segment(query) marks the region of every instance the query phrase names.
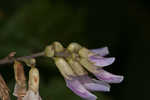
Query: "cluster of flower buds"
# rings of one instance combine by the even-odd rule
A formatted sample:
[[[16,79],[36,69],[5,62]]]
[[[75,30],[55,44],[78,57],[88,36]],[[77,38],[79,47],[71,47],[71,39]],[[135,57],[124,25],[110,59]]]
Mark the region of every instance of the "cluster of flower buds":
[[[35,68],[35,61],[36,63],[35,59],[30,58],[28,59],[24,59],[24,61],[27,65],[31,67],[30,71],[29,72],[29,78],[28,85],[28,89],[26,89],[27,85],[26,84],[26,80],[24,72],[23,65],[22,66],[21,62],[17,61],[14,62],[14,68],[16,83],[14,90],[14,91],[13,95],[17,97],[18,99],[19,100],[42,100],[39,94],[39,72],[37,68]]]
[[[112,74],[104,70],[103,67],[110,65],[115,61],[115,58],[113,57],[103,57],[109,54],[108,48],[107,47],[96,49],[94,49],[90,50],[76,43],[72,43],[66,48],[65,48],[58,42],[54,42],[53,44],[46,47],[45,50],[45,56],[53,58],[57,67],[64,78],[66,82],[67,87],[71,89],[73,92],[79,96],[84,99],[91,100],[96,100],[97,98],[95,95],[90,92],[91,91],[102,91],[106,92],[110,91],[110,87],[109,83],[118,83],[122,82],[123,78],[123,76],[117,75]],[[88,72],[92,73],[96,78],[89,77]]]

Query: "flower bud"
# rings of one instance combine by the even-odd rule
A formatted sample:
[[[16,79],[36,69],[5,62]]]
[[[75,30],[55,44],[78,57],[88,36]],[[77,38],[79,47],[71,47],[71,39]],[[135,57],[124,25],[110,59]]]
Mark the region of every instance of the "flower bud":
[[[88,58],[91,54],[92,55],[94,54],[91,52],[86,48],[81,48],[78,53],[79,53],[80,56],[84,58]]]
[[[26,65],[31,67],[36,65],[36,60],[33,58],[26,58],[22,61],[24,61]]]
[[[76,53],[72,53],[71,56],[72,59],[79,59],[79,55]]]
[[[55,63],[60,72],[63,76],[64,78],[71,79],[69,76],[75,76],[75,74],[68,63],[62,58],[58,57],[53,59],[55,60]]]
[[[84,68],[80,65],[81,64],[71,58],[68,58],[68,62],[71,66],[71,67],[76,74],[80,76],[82,75],[86,75],[87,73]]]
[[[44,52],[45,54],[45,56],[49,57],[53,57],[54,55],[54,47],[51,45],[50,45],[46,47]]]
[[[60,52],[64,51],[64,47],[60,44],[62,43],[60,43],[56,41],[56,42],[53,43],[53,44],[55,51],[56,52]]]
[[[80,61],[79,59],[80,64],[86,68],[89,72],[94,73],[98,73],[100,71],[98,71],[96,66],[95,66],[86,59],[84,58],[80,58]]]
[[[31,90],[35,92],[36,94],[38,92],[39,86],[39,72],[37,68],[33,67],[32,67],[29,72],[29,90]]]
[[[82,46],[80,44],[76,43],[72,43],[68,45],[70,46],[67,47],[67,51],[68,50],[71,52],[78,52],[81,48]]]

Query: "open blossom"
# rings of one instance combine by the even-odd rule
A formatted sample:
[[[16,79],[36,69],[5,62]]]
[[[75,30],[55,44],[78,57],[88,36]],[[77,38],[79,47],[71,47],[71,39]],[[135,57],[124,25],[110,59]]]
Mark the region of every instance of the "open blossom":
[[[94,74],[96,75],[95,76],[99,79],[105,81],[109,83],[118,83],[122,82],[124,77],[120,75],[115,75],[106,71],[102,68],[98,68],[98,67],[102,67],[110,65],[115,61],[115,58],[113,57],[106,57],[108,58],[104,57],[102,57],[108,55],[109,53],[108,49],[109,48],[105,47],[104,48],[92,50],[91,51],[99,55],[90,56],[89,59],[90,61],[94,63],[95,66],[99,66],[97,67],[99,70],[99,72]]]
[[[55,56],[53,58],[57,67],[64,78],[66,82],[67,87],[71,89],[74,93],[84,99],[89,100],[95,100],[98,98],[93,94],[90,92],[95,91],[101,91],[106,92],[110,91],[110,87],[109,83],[118,83],[122,82],[123,78],[123,76],[117,75],[112,74],[104,70],[103,67],[110,65],[115,61],[115,58],[113,57],[103,57],[109,54],[108,48],[106,47],[98,49],[95,49],[89,50],[83,47],[76,43],[71,43],[65,50],[61,44],[57,42],[55,42],[53,51],[54,50],[57,54],[58,53],[63,55],[62,51],[63,53],[66,49],[70,54],[68,55],[63,57]],[[91,78],[88,74],[88,72],[92,73],[97,78]],[[47,52],[48,55],[51,55],[49,54],[51,53]],[[56,47],[57,49],[56,51],[55,49]]]
[[[56,65],[61,73],[64,77],[68,88],[69,88],[76,94],[85,99],[90,100],[96,100],[97,97],[88,91],[79,80],[78,80],[76,75],[73,71],[68,63],[62,58],[56,58],[54,59],[56,64]]]
[[[88,49],[84,48],[80,49],[79,53],[82,57],[80,58],[80,62],[86,69],[92,73],[100,80],[104,81],[108,83],[118,83],[122,82],[123,78],[123,76],[119,75],[115,75],[104,70],[103,67],[110,65],[115,61],[115,58],[113,57],[102,57],[104,56],[108,54],[108,49],[106,46],[105,48],[97,49],[89,51]],[[84,55],[85,52],[89,52],[87,56],[88,56],[88,59],[85,58]],[[103,56],[101,56],[102,54]]]
[[[71,66],[72,70],[76,73],[76,77],[73,77],[74,79],[79,80],[82,85],[87,89],[91,91],[105,91],[105,92],[110,90],[110,88],[109,84],[108,84],[105,82],[100,81],[92,78],[88,76],[88,72],[80,65],[81,64],[76,61],[70,58],[68,61],[68,62]]]

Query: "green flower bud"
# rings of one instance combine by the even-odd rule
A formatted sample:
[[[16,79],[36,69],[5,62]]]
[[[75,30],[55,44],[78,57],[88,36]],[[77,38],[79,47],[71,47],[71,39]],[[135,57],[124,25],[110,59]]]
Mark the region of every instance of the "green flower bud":
[[[36,94],[38,92],[39,88],[39,72],[37,68],[33,67],[32,67],[29,72],[29,89],[35,92]]]
[[[54,48],[55,52],[63,52],[64,51],[64,47],[60,44],[62,43],[60,43],[56,41],[56,42],[53,43]]]
[[[71,52],[78,52],[81,48],[82,46],[80,44],[76,43],[72,43],[68,45],[70,46],[67,47],[67,51],[68,50]]]
[[[50,45],[46,47],[44,51],[45,55],[45,56],[49,57],[53,57],[54,55],[54,47],[51,45]]]
[[[36,65],[36,60],[33,58],[27,58],[23,59],[23,60],[27,66],[31,67]]]
[[[78,53],[79,53],[80,56],[84,58],[88,58],[91,54],[92,55],[94,54],[91,52],[86,48],[81,48]]]
[[[87,74],[86,70],[80,65],[81,64],[71,58],[68,58],[68,62],[71,66],[71,67],[76,74],[80,76],[80,75],[84,75]]]
[[[98,73],[100,71],[98,71],[96,66],[95,66],[86,59],[84,58],[80,58],[80,61],[79,59],[80,64],[86,68],[89,72],[94,73]]]
[[[65,61],[65,59],[58,57],[56,57],[55,59],[54,57],[55,63],[60,72],[63,76],[64,78],[71,79],[69,76],[75,76],[75,74],[68,63]]]

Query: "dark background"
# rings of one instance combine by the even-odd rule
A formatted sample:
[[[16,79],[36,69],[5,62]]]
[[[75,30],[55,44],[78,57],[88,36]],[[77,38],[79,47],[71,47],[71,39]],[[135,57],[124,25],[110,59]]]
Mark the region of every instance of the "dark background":
[[[150,52],[150,2],[143,0],[75,0],[9,0],[1,0],[0,3],[0,58],[5,57],[9,53],[13,51],[17,51],[17,56],[22,56],[41,51],[45,48],[46,45],[50,44],[54,41],[60,41],[65,47],[71,42],[77,42],[89,48],[97,48],[105,46],[108,46],[111,54],[110,56],[115,56],[116,60],[114,64],[107,68],[107,70],[116,74],[124,75],[125,79],[122,84],[112,84],[111,92],[107,93],[98,92],[94,93],[99,97],[98,100],[149,100],[150,69],[149,60],[150,55],[149,50]],[[40,81],[40,93],[43,99],[44,100],[83,100],[74,94],[67,88],[63,79],[52,60],[44,57],[38,57],[37,60],[37,66],[39,69],[41,78]],[[12,64],[7,64],[5,65],[0,65],[0,72],[3,76],[11,90],[11,94],[12,94],[15,82]],[[25,70],[27,77],[28,75],[29,67],[25,66]],[[12,100],[14,100],[15,96],[11,96]]]

